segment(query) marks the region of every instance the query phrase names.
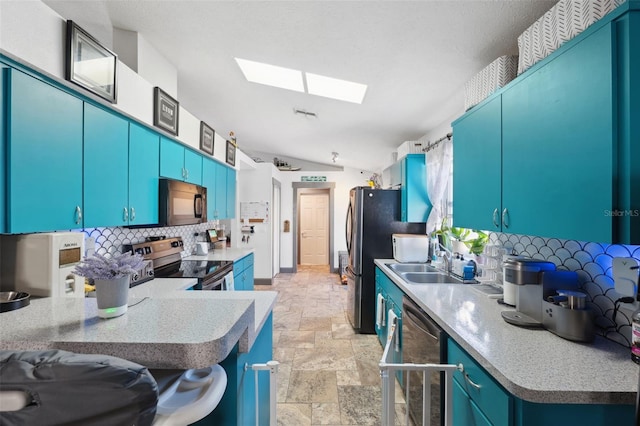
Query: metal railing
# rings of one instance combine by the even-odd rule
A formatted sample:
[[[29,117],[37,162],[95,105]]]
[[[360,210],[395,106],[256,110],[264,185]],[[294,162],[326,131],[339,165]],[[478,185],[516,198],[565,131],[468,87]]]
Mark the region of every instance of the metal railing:
[[[265,370],[269,370],[269,405],[270,413],[269,426],[277,426],[277,418],[276,414],[277,400],[277,377],[279,362],[272,360],[266,363],[260,364],[245,364],[245,372],[249,369],[254,370],[255,388],[255,410],[256,426],[260,426],[259,423],[260,416],[259,415],[259,383],[258,373]]]
[[[389,362],[393,356],[393,349],[398,332],[396,319],[388,324],[389,329],[385,348],[379,365],[382,382],[382,426],[391,426],[395,424],[395,379],[397,371],[422,371],[423,375],[422,426],[430,426],[431,397],[430,374],[445,373],[444,426],[452,426],[453,422],[452,397],[453,374],[456,370],[463,371],[462,363],[458,365],[446,364],[430,364],[396,363]],[[406,425],[410,425],[409,412],[410,399],[409,392],[409,373],[407,376],[405,401],[406,413]]]

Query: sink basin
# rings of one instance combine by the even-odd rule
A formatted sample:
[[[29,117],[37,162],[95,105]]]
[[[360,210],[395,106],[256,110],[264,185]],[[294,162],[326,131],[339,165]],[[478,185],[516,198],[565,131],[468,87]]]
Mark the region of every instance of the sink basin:
[[[420,273],[414,272],[406,272],[404,273],[400,273],[400,276],[405,279],[408,283],[415,284],[429,284],[452,283],[462,283],[462,281],[456,278],[450,276],[446,274],[438,272],[424,272]]]
[[[387,264],[388,267],[394,271],[400,273],[408,272],[412,273],[439,272],[436,268],[428,264],[420,263],[393,263],[391,264]]]

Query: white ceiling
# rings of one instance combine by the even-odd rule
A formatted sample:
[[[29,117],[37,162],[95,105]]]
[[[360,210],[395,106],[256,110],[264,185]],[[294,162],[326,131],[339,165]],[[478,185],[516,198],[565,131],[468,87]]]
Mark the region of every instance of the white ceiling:
[[[267,152],[277,156],[331,164],[331,151],[339,152],[338,165],[376,171],[390,164],[391,154],[403,141],[416,140],[463,111],[463,86],[468,80],[498,56],[517,53],[517,36],[553,5],[556,1],[253,1],[66,1],[46,0],[47,4],[64,17],[110,37],[113,27],[137,32],[178,68],[178,99],[182,106],[225,136],[233,129],[241,149],[251,155],[252,151]],[[362,105],[353,104],[246,82],[233,57],[258,61],[366,84],[368,89]],[[315,112],[318,118],[309,118],[292,113],[294,108]],[[104,35],[93,33],[96,37],[104,41]]]

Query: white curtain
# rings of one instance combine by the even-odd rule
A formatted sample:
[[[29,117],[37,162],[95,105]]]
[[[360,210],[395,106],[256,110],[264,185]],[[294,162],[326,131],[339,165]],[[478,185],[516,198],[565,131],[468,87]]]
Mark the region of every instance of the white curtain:
[[[449,192],[448,189],[451,184],[453,152],[451,139],[445,139],[434,148],[426,153],[427,181],[427,192],[433,207],[427,221],[426,230],[429,233],[439,229],[443,219],[447,214],[447,209]]]

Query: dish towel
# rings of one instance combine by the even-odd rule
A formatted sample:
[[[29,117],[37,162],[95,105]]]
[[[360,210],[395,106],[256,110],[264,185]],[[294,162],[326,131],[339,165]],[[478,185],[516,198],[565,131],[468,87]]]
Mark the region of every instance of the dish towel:
[[[385,310],[385,304],[386,302],[382,294],[378,294],[377,296],[376,315],[376,326],[379,330],[382,327],[386,325]]]
[[[230,273],[225,276],[223,286],[223,290],[226,290],[231,291],[235,290],[234,285],[234,278],[233,273]]]
[[[399,330],[396,330],[399,326],[398,316],[394,313],[392,309],[389,309],[387,319],[388,317],[387,339],[394,339],[394,349],[396,352],[400,352],[399,342],[397,337]],[[392,326],[395,325],[395,327]]]

